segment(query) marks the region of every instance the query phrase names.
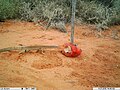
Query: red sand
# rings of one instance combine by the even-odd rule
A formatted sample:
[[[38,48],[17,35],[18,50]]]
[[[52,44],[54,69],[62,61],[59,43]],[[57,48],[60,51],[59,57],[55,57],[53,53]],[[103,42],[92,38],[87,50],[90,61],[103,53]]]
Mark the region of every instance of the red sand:
[[[14,51],[2,53],[0,53],[0,87],[37,87],[37,90],[92,90],[93,87],[116,87],[120,86],[120,40],[115,40],[109,37],[103,38],[97,38],[95,37],[93,32],[94,28],[93,26],[80,25],[76,25],[75,30],[75,43],[79,45],[77,46],[82,49],[82,53],[80,57],[72,58],[66,57],[56,50],[44,50],[44,53],[37,53],[33,51],[21,54],[19,54],[19,51]],[[7,21],[3,23],[0,23],[0,48],[3,48],[11,46],[26,45],[62,45],[67,42],[69,42],[70,33],[66,34],[53,29],[45,30],[44,27],[36,25],[33,23],[28,22],[12,21]],[[120,28],[120,26],[114,26],[116,27],[111,27],[110,30],[113,29]],[[67,29],[68,31],[71,27],[67,25]],[[106,31],[107,35],[111,31]]]

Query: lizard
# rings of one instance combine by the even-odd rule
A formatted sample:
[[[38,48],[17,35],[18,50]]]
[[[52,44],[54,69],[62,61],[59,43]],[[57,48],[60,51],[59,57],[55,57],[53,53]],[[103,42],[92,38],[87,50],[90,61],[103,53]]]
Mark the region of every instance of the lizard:
[[[39,50],[43,48],[45,49],[46,48],[58,48],[60,46],[54,45],[49,46],[43,45],[37,45],[35,46],[23,46],[9,47],[0,49],[0,52],[3,52],[15,50],[25,50],[25,52],[31,50]]]

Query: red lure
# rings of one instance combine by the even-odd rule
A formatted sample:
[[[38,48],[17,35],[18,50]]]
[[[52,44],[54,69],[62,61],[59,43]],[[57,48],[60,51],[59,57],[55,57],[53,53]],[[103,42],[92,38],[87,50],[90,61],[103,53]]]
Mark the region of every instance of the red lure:
[[[63,54],[68,57],[76,57],[80,55],[82,51],[81,49],[80,49],[75,45],[71,43],[67,43],[63,45],[64,49],[63,51],[62,49],[62,54]]]

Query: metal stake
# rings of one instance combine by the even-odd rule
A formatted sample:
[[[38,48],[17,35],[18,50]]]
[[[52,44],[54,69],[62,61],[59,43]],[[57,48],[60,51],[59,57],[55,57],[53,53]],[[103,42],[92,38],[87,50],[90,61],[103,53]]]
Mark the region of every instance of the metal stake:
[[[76,0],[72,0],[72,12],[71,25],[71,36],[70,40],[71,38],[71,43],[75,44],[74,43],[74,27],[75,15],[76,4]]]

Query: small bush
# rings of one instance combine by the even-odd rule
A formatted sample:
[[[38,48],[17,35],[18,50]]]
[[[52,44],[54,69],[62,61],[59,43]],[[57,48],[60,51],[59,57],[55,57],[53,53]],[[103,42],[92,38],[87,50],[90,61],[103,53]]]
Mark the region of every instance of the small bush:
[[[62,11],[62,16],[68,16],[68,12],[70,12],[70,8],[68,11],[68,8],[63,7],[65,6],[59,5],[58,1],[52,2],[54,1],[49,2],[45,1],[36,1],[36,3],[35,1],[33,5],[33,2],[31,6],[31,2],[22,2],[22,7],[20,9],[21,18],[30,21],[28,20],[33,20],[34,22],[34,19],[39,19],[37,20],[42,19],[46,20],[47,18],[47,20],[55,16],[56,16],[54,12],[56,12],[56,11],[61,9]]]
[[[34,14],[33,16],[33,11],[31,9],[29,1],[28,3],[24,2],[21,3],[22,6],[21,6],[19,11],[21,19],[24,20],[28,21],[32,21]]]
[[[39,20],[47,21],[48,23],[51,19],[55,24],[56,21],[60,21],[61,19],[61,18],[65,20],[63,21],[70,22],[71,20],[71,0],[35,0],[0,0],[0,20],[9,19],[19,18],[23,20],[29,21],[33,21],[35,22]],[[110,25],[119,24],[120,24],[120,0],[84,0],[77,0],[76,12],[76,16],[77,22],[83,22],[87,23],[94,24],[99,28],[104,28]],[[110,3],[110,4],[108,3],[109,1]]]
[[[113,12],[112,11],[113,15],[113,18],[111,20],[111,24],[114,24],[112,25],[116,24],[120,24],[120,0],[115,0],[113,3],[113,8],[112,6]]]
[[[109,13],[109,9],[103,5],[102,4],[98,4],[94,1],[87,2],[79,0],[78,4],[77,5],[77,14],[76,12],[78,19],[79,17],[81,21],[82,19],[82,22],[92,23],[98,26],[103,27],[108,25],[108,22],[110,22],[110,19],[111,17]]]
[[[19,10],[19,5],[18,7],[17,2],[13,2],[9,0],[0,0],[0,20],[10,19],[15,18],[17,17]]]

